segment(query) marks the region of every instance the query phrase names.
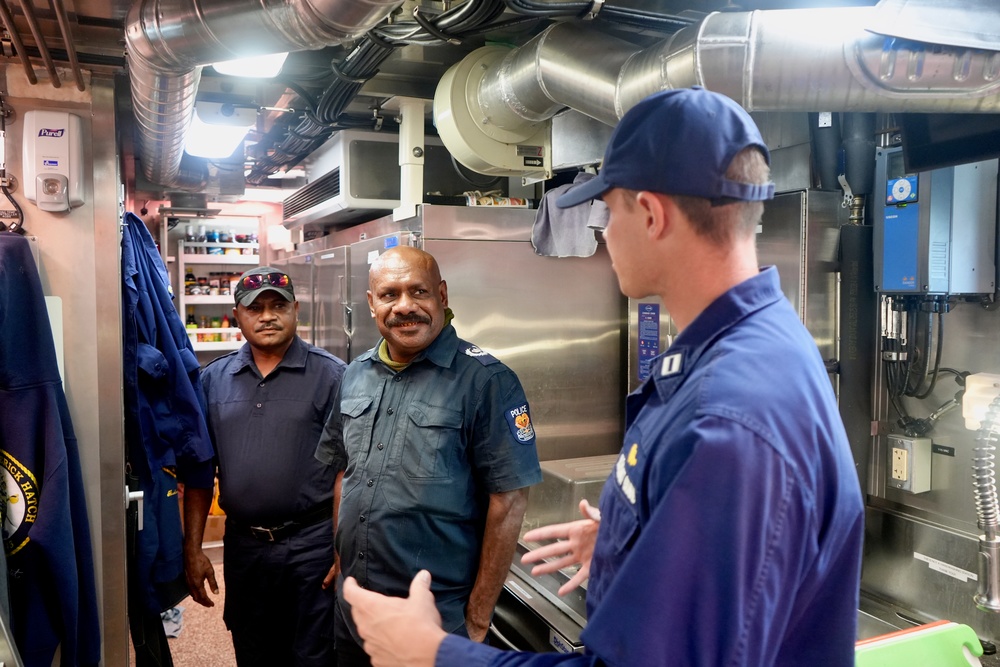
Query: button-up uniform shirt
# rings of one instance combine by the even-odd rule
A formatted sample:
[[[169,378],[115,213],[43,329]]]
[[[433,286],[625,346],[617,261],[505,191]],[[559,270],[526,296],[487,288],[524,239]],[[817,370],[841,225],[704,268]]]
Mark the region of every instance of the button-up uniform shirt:
[[[652,376],[628,398],[624,447],[600,498],[601,520],[588,588],[588,624],[582,635],[587,655],[516,654],[446,638],[437,656],[436,665],[606,665],[629,667],[642,665],[731,666],[853,665],[863,537],[863,506],[858,479],[829,378],[814,342],[780,291],[777,270],[769,268],[718,297],[653,364]]]
[[[377,346],[353,360],[344,378],[341,414],[349,462],[344,480],[337,540],[343,576],[354,576],[362,587],[394,596],[407,595],[410,579],[421,569],[428,569],[433,575],[433,588],[446,631],[465,632],[465,607],[475,581],[490,494],[509,492],[541,481],[533,427],[523,389],[514,372],[483,350],[459,339],[452,325],[447,325],[431,345],[402,370],[395,373],[378,359]],[[339,586],[339,600],[346,622],[357,637]]]
[[[202,374],[208,406],[208,422],[218,460],[221,507],[230,518],[243,524],[268,526],[282,523],[322,502],[331,502],[336,474],[347,464],[338,429],[323,429],[337,404],[338,393],[346,364],[332,354],[295,337],[280,363],[265,379],[255,365],[249,344],[208,364]]]

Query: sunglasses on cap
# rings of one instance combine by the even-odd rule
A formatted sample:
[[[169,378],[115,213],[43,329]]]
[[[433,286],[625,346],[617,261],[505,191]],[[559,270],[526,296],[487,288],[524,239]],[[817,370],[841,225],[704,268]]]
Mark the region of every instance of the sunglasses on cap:
[[[241,280],[241,285],[248,290],[254,290],[263,286],[265,279],[271,286],[281,288],[287,288],[290,284],[290,279],[288,275],[283,273],[274,272],[266,274],[253,274],[244,276]]]

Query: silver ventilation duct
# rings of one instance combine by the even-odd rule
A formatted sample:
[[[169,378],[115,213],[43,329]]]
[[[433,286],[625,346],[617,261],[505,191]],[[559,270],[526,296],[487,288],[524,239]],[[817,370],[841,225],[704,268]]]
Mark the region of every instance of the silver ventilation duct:
[[[184,188],[200,188],[204,180],[204,174],[180,173],[185,134],[191,118],[203,65],[253,55],[317,49],[336,44],[361,36],[402,4],[402,0],[210,0],[140,0],[131,7],[126,22],[126,38],[133,107],[139,134],[138,152],[144,176],[153,183]]]
[[[645,49],[579,24],[561,23],[551,27],[520,48],[504,52],[493,46],[475,51],[444,76],[435,97],[435,120],[447,148],[469,167],[489,173],[524,173],[523,157],[539,144],[540,128],[558,111],[566,106],[612,126],[638,101],[659,90],[700,85],[733,98],[750,111],[1000,112],[1000,52],[956,46],[930,45],[896,39],[865,30],[874,18],[874,7],[711,13],[701,23],[683,28],[664,41]],[[977,16],[962,16],[965,25],[976,25]],[[539,170],[549,175],[550,164]]]

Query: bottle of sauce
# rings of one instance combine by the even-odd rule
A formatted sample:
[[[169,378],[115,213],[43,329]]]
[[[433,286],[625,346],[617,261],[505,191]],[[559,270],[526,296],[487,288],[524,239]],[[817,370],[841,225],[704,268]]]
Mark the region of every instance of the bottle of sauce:
[[[189,338],[192,343],[198,341],[197,335],[195,331],[198,327],[195,317],[193,307],[188,307],[187,311],[186,326]]]

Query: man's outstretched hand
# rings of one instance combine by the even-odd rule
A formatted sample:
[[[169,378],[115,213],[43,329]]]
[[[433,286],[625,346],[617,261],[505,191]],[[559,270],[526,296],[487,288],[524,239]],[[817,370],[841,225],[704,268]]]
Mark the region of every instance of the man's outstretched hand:
[[[420,570],[411,582],[408,599],[391,597],[362,589],[353,577],[346,577],[343,593],[344,598],[351,606],[351,613],[365,650],[371,658],[374,667],[433,667],[438,648],[446,635],[441,626],[441,619],[430,589],[431,577],[428,571]]]
[[[586,499],[580,501],[579,509],[585,519],[537,528],[525,533],[524,540],[531,542],[553,539],[557,541],[525,553],[522,557],[522,563],[540,563],[532,568],[532,575],[552,573],[573,565],[579,565],[579,569],[569,581],[562,585],[558,591],[558,595],[564,595],[579,586],[589,578],[589,570],[600,522],[600,510],[591,506]]]

